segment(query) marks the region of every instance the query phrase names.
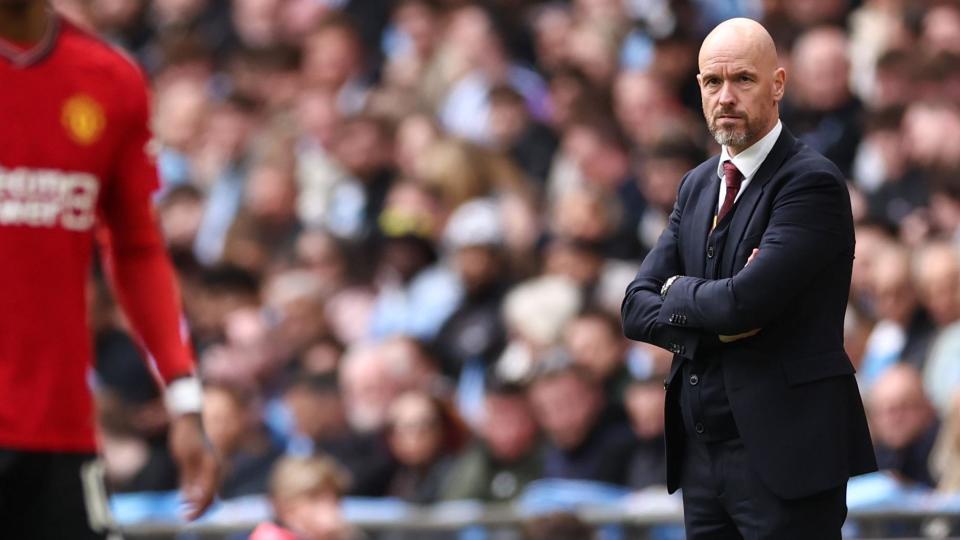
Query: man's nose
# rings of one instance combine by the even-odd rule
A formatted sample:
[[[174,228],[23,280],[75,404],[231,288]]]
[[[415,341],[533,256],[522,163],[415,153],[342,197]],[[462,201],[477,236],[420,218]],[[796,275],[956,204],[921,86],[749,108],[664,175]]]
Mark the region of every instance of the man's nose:
[[[725,107],[729,107],[735,105],[737,102],[737,98],[732,84],[728,82],[724,82],[720,90],[718,98],[721,105]]]

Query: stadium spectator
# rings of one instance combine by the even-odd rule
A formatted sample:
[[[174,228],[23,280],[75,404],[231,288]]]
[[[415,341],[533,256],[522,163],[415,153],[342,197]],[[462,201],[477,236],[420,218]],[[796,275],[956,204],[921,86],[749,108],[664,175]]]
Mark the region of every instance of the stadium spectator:
[[[889,368],[879,377],[868,393],[867,406],[879,469],[893,473],[900,481],[916,483],[931,487],[935,485],[928,464],[930,456],[940,425],[934,410],[924,393],[920,375],[914,366],[901,364]]]
[[[664,449],[664,410],[662,405],[665,395],[661,378],[662,373],[654,371],[643,378],[633,375],[625,392],[625,405],[637,443],[633,450],[627,473],[627,482],[632,489],[641,490],[651,486],[666,486],[666,463]]]
[[[793,47],[791,63],[793,84],[784,104],[783,120],[801,140],[833,161],[845,176],[850,174],[854,157],[862,135],[862,126],[859,118],[862,113],[862,105],[851,92],[849,85],[850,75],[847,38],[840,27],[821,27],[809,30],[800,37]]]
[[[304,372],[296,376],[283,395],[283,400],[292,417],[295,439],[291,444],[291,449],[297,453],[322,454],[332,458],[351,475],[351,483],[346,493],[359,496],[381,496],[386,495],[389,477],[396,466],[381,432],[358,432],[350,429],[335,376],[330,373],[313,374]]]
[[[544,455],[544,477],[589,480],[614,484],[625,484],[631,451],[635,442],[622,409],[609,402],[598,383],[586,369],[572,362],[563,350],[552,350],[541,362],[536,376],[529,389],[529,395],[536,419],[546,435],[547,443]]]
[[[325,457],[318,456],[309,458],[297,457],[285,457],[277,463],[271,475],[269,492],[277,523],[262,523],[251,535],[251,540],[352,540],[358,537],[357,532],[346,523],[340,509],[340,500],[349,482],[349,477],[336,463]]]
[[[934,327],[919,304],[911,277],[910,254],[903,247],[891,246],[880,252],[872,265],[871,286],[878,320],[867,342],[859,380],[866,390],[891,365],[903,361],[922,368]]]
[[[573,514],[562,513],[560,514],[550,514],[529,519],[523,526],[523,540],[589,540],[594,538],[593,530]]]
[[[946,416],[945,424],[939,435],[931,457],[931,471],[937,481],[937,490],[946,493],[960,493],[960,419],[960,399],[956,393]]]
[[[505,502],[516,498],[522,493],[525,486],[542,475],[542,452],[539,444],[538,429],[523,387],[501,381],[495,376],[490,376],[486,385],[482,412],[476,438],[457,459],[449,473],[442,494],[443,499],[473,499],[492,502]]]
[[[399,396],[390,407],[387,437],[391,451],[398,465],[390,480],[388,494],[414,503],[425,504],[438,501],[456,455],[462,447],[464,436],[463,427],[453,413],[443,402],[424,393],[409,392]]]
[[[261,418],[261,403],[250,389],[235,385],[208,383],[204,390],[204,421],[211,443],[218,451],[222,460],[223,481],[218,496],[225,499],[267,492],[268,477],[273,464],[284,452],[268,431]]]
[[[960,319],[960,253],[955,246],[945,242],[931,242],[919,248],[914,255],[913,273],[919,299],[938,330]]]
[[[404,389],[398,374],[403,375],[404,370],[411,369],[407,366],[392,366],[388,364],[380,348],[374,344],[364,343],[349,348],[344,356],[338,375],[347,419],[352,429],[362,433],[381,431],[387,425],[387,412],[392,402]]]
[[[501,304],[506,293],[507,274],[503,249],[504,233],[501,221],[501,207],[495,199],[476,199],[460,206],[449,219],[444,230],[444,247],[450,252],[465,293],[460,304],[441,327],[433,341],[433,346],[438,355],[445,374],[457,378],[465,365],[474,364],[481,368],[493,364],[505,345],[506,331],[501,314]]]
[[[572,362],[587,370],[594,379],[601,382],[604,394],[610,400],[617,403],[623,403],[625,398],[624,394],[630,381],[630,376],[625,362],[628,342],[624,339],[619,321],[614,315],[599,310],[583,312],[567,324],[563,338],[565,348],[569,352]]]

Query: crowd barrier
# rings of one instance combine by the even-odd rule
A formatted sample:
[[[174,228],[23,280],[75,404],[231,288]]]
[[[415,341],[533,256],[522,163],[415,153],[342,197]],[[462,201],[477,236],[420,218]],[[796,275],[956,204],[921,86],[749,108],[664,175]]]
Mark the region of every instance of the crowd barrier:
[[[492,505],[471,501],[455,501],[420,507],[389,498],[344,498],[343,506],[344,517],[370,540],[519,540],[519,526],[533,516],[560,511],[574,512],[597,531],[597,540],[679,540],[683,539],[681,502],[678,495],[667,495],[661,488],[632,493],[618,487],[575,481],[546,480],[533,483],[514,504]],[[882,473],[852,480],[848,488],[849,517],[844,532],[844,538],[960,538],[960,495],[946,495],[901,486]],[[116,495],[112,498],[111,507],[124,537],[129,540],[242,540],[258,524],[271,519],[272,513],[268,499],[263,496],[251,496],[220,502],[200,521],[188,524],[178,521],[180,501],[175,493],[139,493]]]

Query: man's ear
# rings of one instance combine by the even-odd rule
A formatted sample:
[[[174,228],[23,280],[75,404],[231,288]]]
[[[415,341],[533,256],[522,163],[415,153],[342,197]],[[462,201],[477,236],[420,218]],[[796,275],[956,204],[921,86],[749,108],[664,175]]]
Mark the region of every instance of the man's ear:
[[[785,68],[779,67],[775,70],[773,79],[774,91],[774,98],[777,102],[781,101],[785,93],[786,73]]]

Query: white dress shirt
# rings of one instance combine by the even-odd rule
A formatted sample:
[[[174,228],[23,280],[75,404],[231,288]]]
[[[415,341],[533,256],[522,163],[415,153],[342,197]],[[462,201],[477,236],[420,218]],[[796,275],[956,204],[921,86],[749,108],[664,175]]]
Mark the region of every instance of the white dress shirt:
[[[723,146],[718,164],[717,173],[721,180],[718,185],[719,195],[717,209],[723,208],[726,192],[726,185],[724,181],[723,163],[729,159],[743,175],[743,179],[736,197],[735,202],[745,190],[761,165],[774,146],[782,130],[782,125],[779,119],[776,125],[763,137],[755,143],[735,156],[730,156],[727,146]]]

